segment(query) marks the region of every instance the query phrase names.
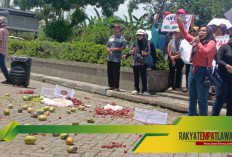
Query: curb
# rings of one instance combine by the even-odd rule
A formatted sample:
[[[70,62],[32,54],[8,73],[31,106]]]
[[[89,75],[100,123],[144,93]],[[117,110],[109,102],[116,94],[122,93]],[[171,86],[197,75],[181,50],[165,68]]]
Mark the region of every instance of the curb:
[[[31,79],[52,84],[58,84],[62,86],[68,87],[68,88],[80,90],[97,94],[103,95],[105,96],[118,98],[139,103],[148,104],[154,106],[159,106],[176,111],[188,113],[188,101],[174,99],[162,96],[152,95],[148,96],[136,95],[132,95],[131,92],[125,90],[121,90],[121,92],[111,91],[106,91],[104,90],[108,87],[105,86],[93,84],[77,81],[55,77],[47,76],[40,74],[31,73],[30,77]],[[221,115],[226,115],[226,111],[227,110],[223,109],[221,111]],[[211,115],[212,108],[210,105],[208,114]]]

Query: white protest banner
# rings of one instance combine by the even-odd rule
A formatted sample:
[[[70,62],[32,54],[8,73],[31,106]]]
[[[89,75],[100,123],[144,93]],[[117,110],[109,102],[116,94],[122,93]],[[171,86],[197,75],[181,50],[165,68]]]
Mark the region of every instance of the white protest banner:
[[[166,16],[163,22],[161,29],[161,31],[166,31],[173,32],[177,27],[178,29],[178,25],[176,20],[177,18],[176,14],[170,14]],[[184,14],[186,15],[181,15],[181,20],[186,30],[188,31],[191,24],[192,16],[193,15]]]
[[[161,112],[154,110],[150,110],[135,108],[134,119],[140,121],[144,123],[155,124],[166,124],[167,122],[168,113]]]
[[[229,35],[224,35],[226,36],[216,36],[216,38],[215,36],[216,42],[217,51],[219,49],[221,45],[226,44],[229,40]]]
[[[72,89],[67,88],[62,86],[56,85],[54,92],[55,96],[58,97],[69,97],[73,98],[74,94],[74,90]]]

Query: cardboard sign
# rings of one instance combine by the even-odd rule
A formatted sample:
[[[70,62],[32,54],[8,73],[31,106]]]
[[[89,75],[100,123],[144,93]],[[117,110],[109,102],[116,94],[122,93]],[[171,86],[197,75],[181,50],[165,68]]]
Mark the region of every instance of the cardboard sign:
[[[168,113],[165,113],[154,110],[150,110],[135,108],[134,119],[140,121],[144,123],[153,124],[165,124],[167,123],[167,119]]]
[[[73,98],[74,94],[74,90],[72,89],[67,88],[62,86],[56,85],[54,92],[55,96],[58,97],[69,97]]]
[[[176,14],[171,14],[167,16],[166,16],[162,24],[161,31],[166,31],[173,32],[177,27],[178,29],[177,18]],[[186,15],[181,15],[181,20],[186,30],[188,31],[190,27],[192,18],[192,15],[184,14]]]
[[[224,35],[226,36],[216,36],[216,38],[215,36],[216,42],[217,51],[219,49],[221,45],[226,44],[229,40],[229,35]]]

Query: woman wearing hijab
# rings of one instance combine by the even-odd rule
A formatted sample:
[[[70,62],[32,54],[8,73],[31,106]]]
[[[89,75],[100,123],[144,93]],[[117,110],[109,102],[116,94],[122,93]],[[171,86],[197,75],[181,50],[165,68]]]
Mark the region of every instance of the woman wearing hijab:
[[[227,34],[227,26],[224,24],[220,24],[220,25],[216,27],[215,36],[222,36]]]
[[[180,34],[180,30],[177,28],[173,33],[174,38],[170,41],[168,46],[169,60],[169,69],[170,81],[168,91],[174,90],[175,89],[177,90],[181,88],[181,81],[182,71],[184,64],[180,56],[179,49],[180,43],[182,39],[181,35]],[[175,76],[175,72],[176,70],[176,74]],[[174,82],[175,80],[175,84]]]
[[[226,116],[232,116],[232,33],[231,31],[229,38],[230,36],[230,41],[226,44],[222,45],[219,49],[217,53],[217,62],[221,78],[222,78],[223,82],[219,85],[216,86],[216,98],[213,104],[213,107],[211,115],[214,116],[219,116],[219,115],[224,103],[227,102],[227,111]]]
[[[145,31],[141,29],[139,29],[136,33],[137,39],[133,44],[130,52],[123,56],[123,60],[128,57],[128,56],[133,55],[132,64],[134,75],[134,91],[131,93],[134,95],[138,95],[140,91],[139,84],[139,80],[140,74],[141,72],[142,84],[143,88],[142,89],[142,95],[146,96],[150,94],[147,93],[147,57],[150,53],[150,43],[149,45],[144,35],[145,35]],[[142,60],[140,60],[139,61],[138,56],[141,56]]]
[[[202,116],[207,116],[208,114],[208,98],[207,100],[208,95],[209,87],[204,84],[205,77],[207,73],[207,69],[211,73],[212,61],[217,51],[216,46],[216,42],[215,38],[213,34],[213,30],[210,26],[202,25],[200,28],[199,32],[199,36],[195,37],[191,36],[185,29],[185,28],[182,23],[180,17],[178,17],[177,20],[178,25],[180,29],[180,31],[183,37],[189,42],[194,41],[191,55],[190,60],[191,65],[188,79],[189,106],[189,111],[188,115],[191,116],[196,116],[197,114],[197,102],[198,100],[199,108],[199,115]]]

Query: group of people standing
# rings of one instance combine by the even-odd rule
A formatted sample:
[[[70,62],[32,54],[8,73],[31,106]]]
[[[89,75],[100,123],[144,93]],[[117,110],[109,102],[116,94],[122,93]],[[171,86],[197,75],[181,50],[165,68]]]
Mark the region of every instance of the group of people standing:
[[[181,21],[181,15],[176,18],[177,20],[178,28],[173,33],[173,38],[168,42],[167,51],[169,55],[168,60],[170,71],[170,85],[168,90],[179,89],[181,88],[182,72],[184,65],[186,66],[186,87],[182,90],[189,93],[189,116],[197,116],[197,102],[199,106],[199,116],[208,116],[208,101],[209,87],[204,83],[207,73],[212,73],[214,61],[218,65],[218,69],[222,79],[222,83],[216,85],[216,99],[213,105],[212,116],[218,116],[225,102],[227,103],[227,116],[232,116],[232,31],[229,35],[230,39],[228,43],[223,45],[217,51],[215,36],[222,36],[228,34],[227,31],[226,25],[220,24],[215,30],[213,27],[206,25],[201,25],[200,27],[192,26],[188,33]],[[134,75],[134,90],[131,94],[136,94],[140,93],[139,82],[140,73],[141,75],[143,88],[142,89],[142,95],[148,95],[147,90],[147,81],[146,76],[147,66],[147,60],[148,56],[155,53],[155,48],[153,43],[147,40],[144,30],[140,29],[136,32],[137,40],[133,42],[131,49],[126,55],[121,56],[121,51],[125,49],[126,47],[125,39],[120,35],[120,26],[116,24],[114,27],[114,35],[110,37],[107,45],[107,49],[109,53],[107,60],[108,62],[108,78],[109,88],[106,90],[114,90],[119,91],[119,74],[121,57],[124,61],[128,56],[133,55],[132,64]],[[180,8],[177,14],[185,14],[185,10]],[[142,55],[143,60],[140,59]]]
[[[138,95],[140,91],[139,83],[139,79],[141,75],[142,83],[142,95],[146,96],[149,95],[147,91],[147,66],[148,58],[149,54],[151,56],[153,61],[155,62],[156,58],[156,51],[153,43],[149,41],[148,40],[148,33],[147,35],[143,29],[141,29],[137,30],[136,34],[137,38],[132,44],[131,48],[129,52],[122,56],[121,52],[126,48],[125,38],[121,36],[120,33],[121,26],[117,24],[113,25],[114,35],[109,38],[107,45],[107,51],[109,52],[107,60],[108,62],[107,66],[108,82],[109,87],[105,90],[111,90],[120,91],[119,87],[120,69],[121,57],[123,61],[132,54],[132,64],[134,76],[134,91],[131,93],[134,95]]]
[[[214,73],[211,71],[214,71],[217,63],[220,75],[222,79],[222,83],[216,84],[216,98],[213,104],[213,107],[211,115],[214,116],[218,116],[219,115],[224,103],[227,103],[227,111],[226,115],[231,117],[232,113],[232,70],[231,72],[232,64],[232,33],[229,34],[230,39],[228,43],[221,46],[217,51],[216,45],[216,41],[215,36],[222,36],[227,34],[227,29],[225,24],[221,24],[216,28],[215,33],[211,26],[206,25],[202,25],[198,28],[199,27],[192,27],[188,33],[181,21],[181,17],[177,17],[178,29],[175,30],[173,34],[174,38],[169,42],[168,51],[170,56],[169,60],[171,81],[171,89],[173,86],[174,78],[172,78],[174,74],[176,68],[176,77],[175,88],[179,88],[180,82],[179,83],[183,66],[183,61],[185,61],[186,67],[186,81],[187,89],[189,96],[189,116],[197,116],[197,101],[199,106],[199,116],[208,116],[208,101],[209,87],[204,83],[207,73]],[[190,57],[186,54],[191,54]],[[192,52],[185,52],[189,50]],[[185,58],[189,58],[189,62],[187,59]],[[181,46],[184,44],[184,47]],[[214,63],[216,60],[216,64]]]

